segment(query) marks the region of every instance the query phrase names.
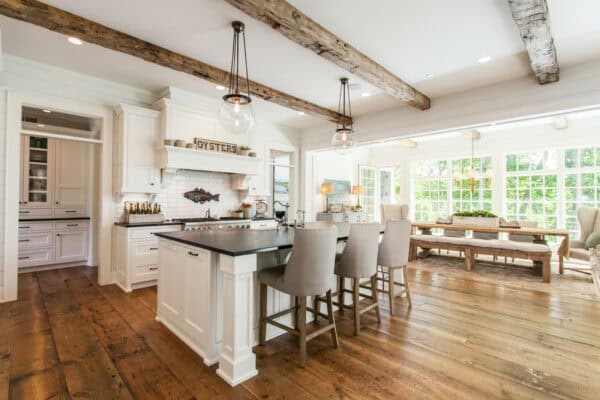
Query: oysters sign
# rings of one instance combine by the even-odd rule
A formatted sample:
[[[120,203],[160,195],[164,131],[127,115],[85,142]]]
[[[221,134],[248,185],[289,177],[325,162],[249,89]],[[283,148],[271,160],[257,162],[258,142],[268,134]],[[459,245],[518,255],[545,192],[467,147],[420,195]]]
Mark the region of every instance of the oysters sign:
[[[238,147],[236,144],[217,141],[200,138],[194,138],[194,142],[198,149],[212,151],[230,153],[237,153]]]

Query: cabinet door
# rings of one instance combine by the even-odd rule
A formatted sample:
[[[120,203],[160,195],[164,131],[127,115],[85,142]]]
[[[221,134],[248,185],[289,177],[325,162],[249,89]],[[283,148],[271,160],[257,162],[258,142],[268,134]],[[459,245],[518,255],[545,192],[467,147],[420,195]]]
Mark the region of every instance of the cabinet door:
[[[54,152],[53,154],[54,142],[52,139],[32,136],[24,136],[22,143],[23,150],[22,169],[22,200],[20,206],[23,209],[44,209],[51,210],[52,196],[51,190],[53,177],[52,164],[54,160]]]
[[[76,230],[72,231],[65,230],[63,231],[57,231],[55,239],[55,259],[57,263],[83,261],[87,259],[88,253],[88,232],[83,230],[79,231]]]
[[[55,140],[55,149],[54,199],[55,201],[54,208],[59,209],[64,209],[85,210],[87,206],[87,184],[89,177],[88,158],[89,160],[89,144],[70,140]]]
[[[180,322],[183,309],[183,300],[184,296],[182,288],[184,284],[184,275],[186,259],[186,251],[184,247],[166,241],[162,241],[159,246],[160,250],[159,255],[160,264],[159,269],[159,283],[158,288],[159,292],[158,299],[159,317],[176,326],[180,326]]]
[[[183,326],[186,334],[190,336],[194,342],[200,346],[204,346],[207,328],[210,323],[209,319],[211,314],[211,277],[210,252],[208,251],[196,248],[186,248],[185,278],[183,284],[184,299]]]
[[[252,196],[263,196],[268,194],[265,191],[265,185],[264,176],[253,175],[249,175],[247,179],[248,179],[248,194]]]
[[[144,113],[137,113],[134,111],[127,111],[124,117],[123,158],[123,192],[156,193],[159,191],[160,175],[156,160],[156,143],[158,131],[158,115],[148,115]]]

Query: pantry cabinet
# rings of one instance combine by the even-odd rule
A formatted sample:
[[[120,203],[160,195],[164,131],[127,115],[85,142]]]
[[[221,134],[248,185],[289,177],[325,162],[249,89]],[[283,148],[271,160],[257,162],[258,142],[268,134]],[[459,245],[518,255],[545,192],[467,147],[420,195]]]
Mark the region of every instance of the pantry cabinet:
[[[160,115],[158,111],[122,104],[116,109],[116,118],[118,131],[115,152],[116,165],[115,172],[115,182],[118,193],[158,193],[160,189],[160,172],[157,159],[157,143],[160,119]]]
[[[47,218],[84,217],[88,215],[88,205],[89,189],[88,185],[90,169],[90,149],[87,143],[70,140],[61,140],[36,136],[22,135],[21,140],[21,178],[19,208],[19,219]]]

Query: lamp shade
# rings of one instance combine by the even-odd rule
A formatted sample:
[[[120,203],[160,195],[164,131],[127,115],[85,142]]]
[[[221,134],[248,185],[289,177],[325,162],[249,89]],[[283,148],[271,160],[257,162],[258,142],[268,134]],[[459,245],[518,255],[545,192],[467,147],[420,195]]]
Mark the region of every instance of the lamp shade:
[[[352,194],[355,195],[361,195],[364,193],[363,186],[359,185],[356,185],[352,186]]]
[[[334,187],[332,183],[322,183],[320,189],[320,193],[323,194],[334,194]]]

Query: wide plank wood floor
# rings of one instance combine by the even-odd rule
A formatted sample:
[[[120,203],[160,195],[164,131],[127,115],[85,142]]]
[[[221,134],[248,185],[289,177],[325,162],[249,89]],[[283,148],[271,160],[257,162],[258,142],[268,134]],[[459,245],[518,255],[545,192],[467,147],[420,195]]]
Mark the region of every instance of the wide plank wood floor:
[[[256,347],[260,375],[232,389],[193,352],[154,319],[156,307],[156,290],[150,287],[127,295],[115,286],[96,286],[96,269],[82,267],[19,275],[19,296],[16,302],[0,304],[0,399],[367,399],[600,399],[600,301],[592,294],[591,283],[580,276],[555,278],[550,286],[529,279],[524,282],[498,283],[488,277],[481,266],[468,275],[451,265],[437,266],[430,261],[417,261],[408,271],[413,297],[413,308],[409,311],[403,299],[397,299],[398,315],[390,319],[386,301],[382,295],[382,323],[378,325],[373,315],[364,315],[360,337],[352,336],[352,322],[347,315],[338,315],[337,321],[341,344],[339,351],[332,348],[328,334],[309,342],[307,368],[298,368],[296,343],[288,334],[272,340],[263,348]]]

